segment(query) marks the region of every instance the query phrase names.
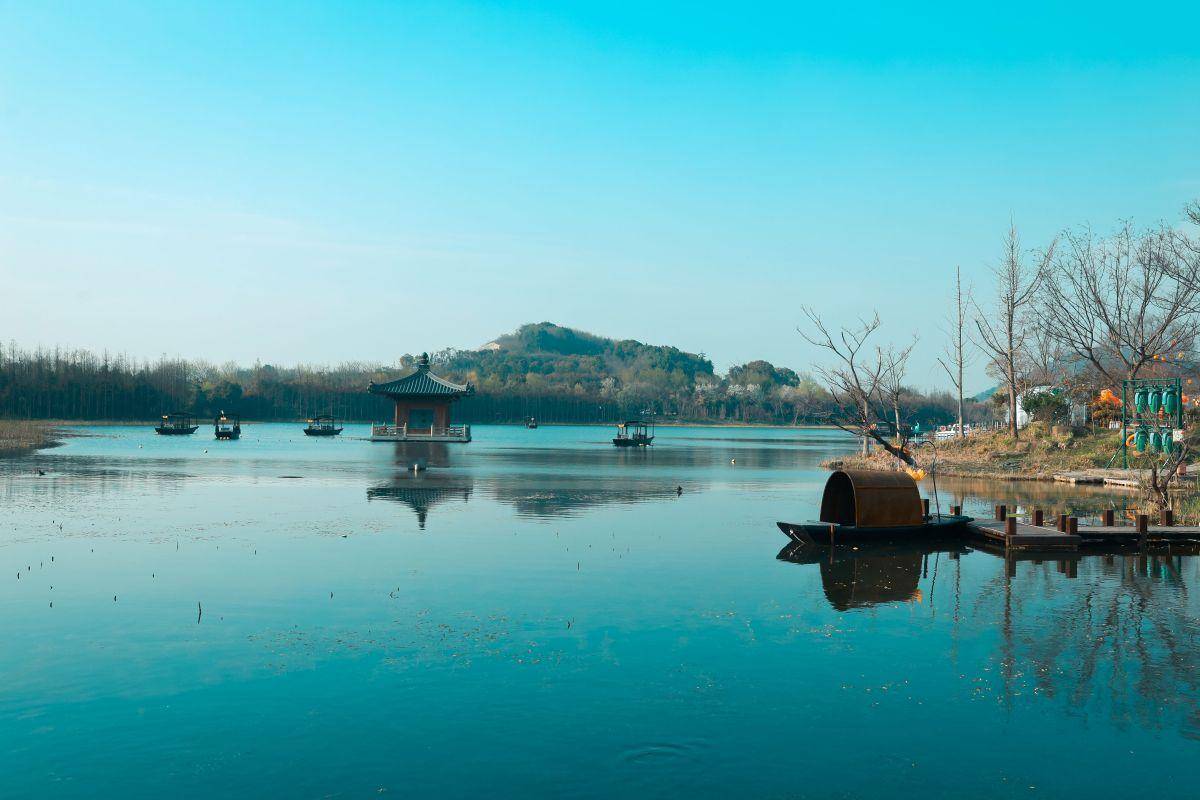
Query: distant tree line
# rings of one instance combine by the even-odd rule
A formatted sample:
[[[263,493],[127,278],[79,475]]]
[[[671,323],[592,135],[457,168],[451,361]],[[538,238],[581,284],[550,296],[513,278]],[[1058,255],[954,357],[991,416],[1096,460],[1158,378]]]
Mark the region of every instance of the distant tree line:
[[[827,389],[809,375],[759,360],[732,367],[725,375],[716,375],[710,359],[673,348],[606,339],[548,323],[528,325],[478,351],[447,350],[432,354],[433,370],[449,379],[471,382],[477,392],[456,406],[455,420],[466,422],[516,422],[532,417],[546,423],[612,422],[625,419],[768,424],[802,424],[826,421],[835,404]],[[80,350],[27,349],[0,345],[0,417],[87,420],[151,420],[170,411],[186,411],[201,419],[225,410],[255,420],[294,420],[325,412],[349,420],[386,420],[392,415],[390,402],[366,392],[367,385],[401,376],[415,369],[416,356],[404,354],[395,364],[346,363],[334,366],[217,365],[201,361],[162,358],[154,361]],[[955,413],[955,399],[946,393],[928,394],[905,390],[904,418],[927,425],[947,423]]]

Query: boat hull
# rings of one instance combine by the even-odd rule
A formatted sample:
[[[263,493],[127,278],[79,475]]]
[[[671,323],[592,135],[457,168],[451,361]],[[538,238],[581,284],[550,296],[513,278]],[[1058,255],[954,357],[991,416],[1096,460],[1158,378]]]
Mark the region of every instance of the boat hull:
[[[189,435],[193,434],[197,431],[199,426],[191,426],[186,428],[169,428],[157,427],[154,429],[156,434],[169,436],[174,435]]]
[[[343,428],[327,429],[306,429],[304,431],[305,435],[309,436],[324,437],[329,437],[338,435],[342,432]]]
[[[920,525],[869,528],[814,521],[798,523],[776,522],[781,531],[794,541],[809,544],[827,545],[857,543],[880,543],[918,540],[959,534],[973,518],[966,516],[941,515],[932,517]]]
[[[648,439],[640,440],[617,438],[612,439],[614,445],[618,447],[643,447],[651,445],[653,437],[649,437]]]

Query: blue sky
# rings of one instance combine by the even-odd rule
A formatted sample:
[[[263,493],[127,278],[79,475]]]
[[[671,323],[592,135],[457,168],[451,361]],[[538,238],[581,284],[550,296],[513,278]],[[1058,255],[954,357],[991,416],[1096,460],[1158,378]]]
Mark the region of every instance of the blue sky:
[[[801,303],[815,304],[836,322],[878,307],[890,337],[921,336],[911,379],[920,386],[943,383],[933,361],[943,338],[938,326],[955,264],[986,295],[986,268],[997,257],[1010,217],[1033,246],[1067,225],[1179,219],[1184,202],[1200,197],[1200,13],[1191,6],[1006,4],[1002,7],[759,4],[533,3],[0,3],[0,337],[22,343],[279,363],[379,359],[447,345],[473,347],[526,321],[546,321],[708,353],[720,367],[758,357],[805,370],[815,355],[795,332]]]

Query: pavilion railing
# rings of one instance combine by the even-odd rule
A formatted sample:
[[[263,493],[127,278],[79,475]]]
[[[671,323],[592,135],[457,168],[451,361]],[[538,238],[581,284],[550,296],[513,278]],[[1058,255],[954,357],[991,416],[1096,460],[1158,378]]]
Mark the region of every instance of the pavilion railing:
[[[470,425],[452,425],[445,427],[410,427],[406,425],[399,426],[383,424],[372,426],[372,436],[414,439],[427,438],[447,438],[470,439]]]

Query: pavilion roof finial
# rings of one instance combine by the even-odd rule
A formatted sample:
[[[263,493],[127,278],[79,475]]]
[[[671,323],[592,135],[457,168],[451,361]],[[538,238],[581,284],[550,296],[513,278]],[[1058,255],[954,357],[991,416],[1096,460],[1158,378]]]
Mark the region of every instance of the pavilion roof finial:
[[[428,371],[430,365],[428,353],[423,352],[418,359],[417,368],[422,371]]]

